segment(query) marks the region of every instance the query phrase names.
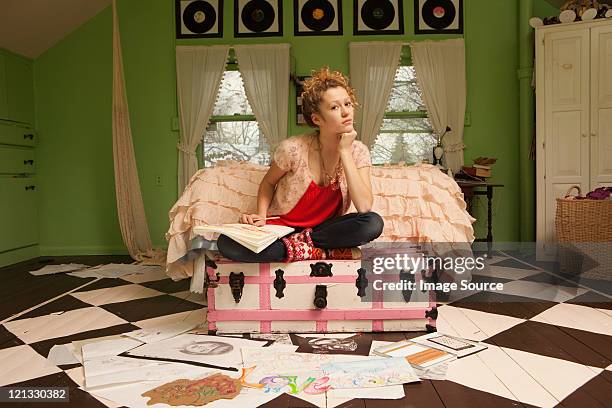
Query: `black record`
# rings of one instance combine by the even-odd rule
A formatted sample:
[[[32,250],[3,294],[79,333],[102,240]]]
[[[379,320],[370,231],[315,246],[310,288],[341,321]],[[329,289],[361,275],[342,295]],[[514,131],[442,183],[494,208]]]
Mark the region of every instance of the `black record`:
[[[214,26],[216,19],[216,12],[213,6],[206,1],[199,0],[201,1],[195,1],[189,4],[185,9],[183,13],[183,22],[186,28],[190,30],[191,32],[200,34],[209,31]]]
[[[267,1],[261,0],[252,0],[246,3],[242,11],[241,16],[242,22],[247,29],[254,32],[262,32],[271,27],[275,19],[275,12],[273,7]]]
[[[424,22],[431,28],[441,30],[452,24],[455,19],[456,11],[454,4],[449,0],[428,0],[423,4],[422,11],[422,17]]]
[[[305,26],[314,31],[322,31],[329,27],[333,23],[335,16],[334,6],[327,0],[308,0],[304,5],[301,11],[301,20]]]
[[[376,30],[382,30],[388,27],[395,19],[395,9],[392,3],[388,0],[366,0],[362,6],[361,11],[362,21],[370,28]]]

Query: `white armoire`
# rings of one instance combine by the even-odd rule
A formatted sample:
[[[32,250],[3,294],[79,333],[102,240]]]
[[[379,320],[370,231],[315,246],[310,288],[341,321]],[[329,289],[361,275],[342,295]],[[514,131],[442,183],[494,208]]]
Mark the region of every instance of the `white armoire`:
[[[556,198],[563,197],[572,185],[580,185],[583,195],[600,186],[612,186],[612,19],[545,26],[536,29],[536,197],[537,207],[536,211],[537,225],[536,238],[538,243],[555,242],[555,222]]]

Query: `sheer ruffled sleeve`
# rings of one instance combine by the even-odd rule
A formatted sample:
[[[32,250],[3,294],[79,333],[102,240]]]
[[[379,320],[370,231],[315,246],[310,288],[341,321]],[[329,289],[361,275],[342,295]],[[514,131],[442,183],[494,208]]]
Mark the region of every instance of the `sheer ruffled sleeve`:
[[[291,138],[282,141],[277,147],[274,153],[273,160],[279,168],[286,172],[291,170],[295,170],[298,159],[298,147],[296,142]]]
[[[353,142],[353,156],[357,168],[368,167],[372,167],[370,152],[366,145],[362,142],[357,140]]]

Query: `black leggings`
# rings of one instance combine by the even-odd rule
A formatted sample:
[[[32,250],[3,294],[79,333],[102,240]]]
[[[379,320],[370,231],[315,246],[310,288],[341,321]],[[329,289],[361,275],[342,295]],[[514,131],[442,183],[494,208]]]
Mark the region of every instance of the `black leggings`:
[[[311,237],[315,247],[326,249],[341,248],[350,248],[365,244],[379,237],[383,231],[384,221],[375,211],[366,213],[352,213],[327,220],[312,229]],[[284,244],[280,239],[259,253],[255,253],[224,235],[220,235],[217,242],[219,250],[224,257],[239,262],[280,262],[286,258],[286,249]]]

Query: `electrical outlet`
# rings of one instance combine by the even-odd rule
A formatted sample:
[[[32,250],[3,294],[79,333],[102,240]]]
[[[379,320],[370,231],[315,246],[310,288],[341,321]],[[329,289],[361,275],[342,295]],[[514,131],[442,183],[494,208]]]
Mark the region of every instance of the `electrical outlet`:
[[[163,186],[162,180],[162,176],[160,175],[156,175],[155,178],[155,186],[161,187],[162,186]]]

